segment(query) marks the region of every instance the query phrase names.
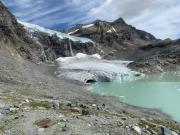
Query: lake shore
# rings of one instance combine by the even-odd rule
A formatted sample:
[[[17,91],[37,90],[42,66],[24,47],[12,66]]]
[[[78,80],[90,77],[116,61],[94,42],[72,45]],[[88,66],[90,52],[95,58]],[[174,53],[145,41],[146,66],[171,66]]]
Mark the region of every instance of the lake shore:
[[[1,52],[0,53],[1,58],[0,65],[0,106],[1,121],[0,126],[0,132],[5,135],[20,134],[20,133],[27,134],[40,134],[49,135],[54,134],[58,135],[77,134],[85,134],[89,135],[96,134],[135,134],[140,132],[143,134],[156,134],[161,133],[161,127],[171,129],[178,133],[180,128],[180,124],[172,120],[166,115],[156,110],[150,110],[131,106],[120,102],[117,98],[97,95],[87,90],[87,86],[77,84],[73,82],[55,77],[53,73],[56,68],[53,63],[43,64],[36,64],[23,60],[17,60],[16,58],[8,57]],[[40,120],[40,124],[36,124],[39,122]]]

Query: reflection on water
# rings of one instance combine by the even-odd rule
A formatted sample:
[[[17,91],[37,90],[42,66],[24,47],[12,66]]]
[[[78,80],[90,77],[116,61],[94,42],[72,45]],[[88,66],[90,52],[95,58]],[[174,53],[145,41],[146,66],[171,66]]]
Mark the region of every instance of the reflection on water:
[[[90,87],[91,91],[105,95],[113,96],[117,96],[121,99],[120,100],[126,103],[137,106],[148,108],[153,108],[160,109],[164,112],[172,116],[174,120],[180,121],[180,72],[175,72],[177,73],[168,73],[152,75],[147,75],[145,78],[131,82],[125,82],[121,83],[117,80],[110,83],[98,83],[91,86]]]

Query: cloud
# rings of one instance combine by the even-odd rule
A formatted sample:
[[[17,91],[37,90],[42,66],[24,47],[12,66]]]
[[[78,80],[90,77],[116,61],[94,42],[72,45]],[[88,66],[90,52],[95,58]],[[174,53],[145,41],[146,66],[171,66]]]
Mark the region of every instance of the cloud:
[[[143,29],[145,29],[153,34],[157,37],[162,38],[164,39],[169,37],[174,39],[176,38],[180,38],[180,28],[179,30],[180,22],[180,3],[176,3],[176,0],[173,5],[173,2],[170,3],[160,7],[157,7],[152,10],[149,9],[144,12],[138,16],[132,19],[129,19],[129,23],[133,24],[137,27]]]
[[[176,29],[180,26],[180,1],[178,0],[120,0],[122,1],[116,0],[106,0],[106,2],[98,7],[92,8],[90,12],[89,11],[89,16],[91,19],[94,18],[98,18],[111,21],[117,19],[118,17],[122,17],[130,24],[140,29],[145,30],[155,35],[156,37],[165,39],[166,38],[180,38],[180,30]]]
[[[138,28],[149,32],[153,34],[159,38],[180,38],[180,29],[177,28],[180,24],[180,0],[90,0],[92,1],[86,0],[27,0],[4,0],[8,8],[21,20],[29,22],[34,23],[47,27],[52,27],[60,25],[67,26],[65,27],[74,25],[78,23],[86,23],[91,22],[97,19],[100,19],[108,21],[112,21],[120,17],[124,18],[126,22]]]

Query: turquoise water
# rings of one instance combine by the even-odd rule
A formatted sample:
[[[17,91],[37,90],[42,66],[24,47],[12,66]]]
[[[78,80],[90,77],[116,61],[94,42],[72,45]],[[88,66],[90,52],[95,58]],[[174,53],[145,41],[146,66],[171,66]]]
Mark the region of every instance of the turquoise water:
[[[97,83],[90,86],[90,90],[96,93],[97,93],[110,96],[116,96],[120,98],[120,100],[131,105],[147,108],[159,109],[165,113],[169,114],[174,120],[179,121],[180,121],[180,73],[168,73],[164,74],[148,75],[142,79],[130,82],[121,82],[117,80],[113,82],[109,83]]]

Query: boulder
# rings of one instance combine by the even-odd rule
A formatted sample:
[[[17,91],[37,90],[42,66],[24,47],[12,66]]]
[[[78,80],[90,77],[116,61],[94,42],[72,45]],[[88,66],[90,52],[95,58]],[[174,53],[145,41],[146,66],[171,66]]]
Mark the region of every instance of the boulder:
[[[48,128],[55,124],[55,122],[49,118],[44,119],[38,120],[34,122],[34,125],[36,125],[41,128]]]
[[[142,129],[141,128],[137,126],[133,126],[132,129],[138,134],[142,134]]]

